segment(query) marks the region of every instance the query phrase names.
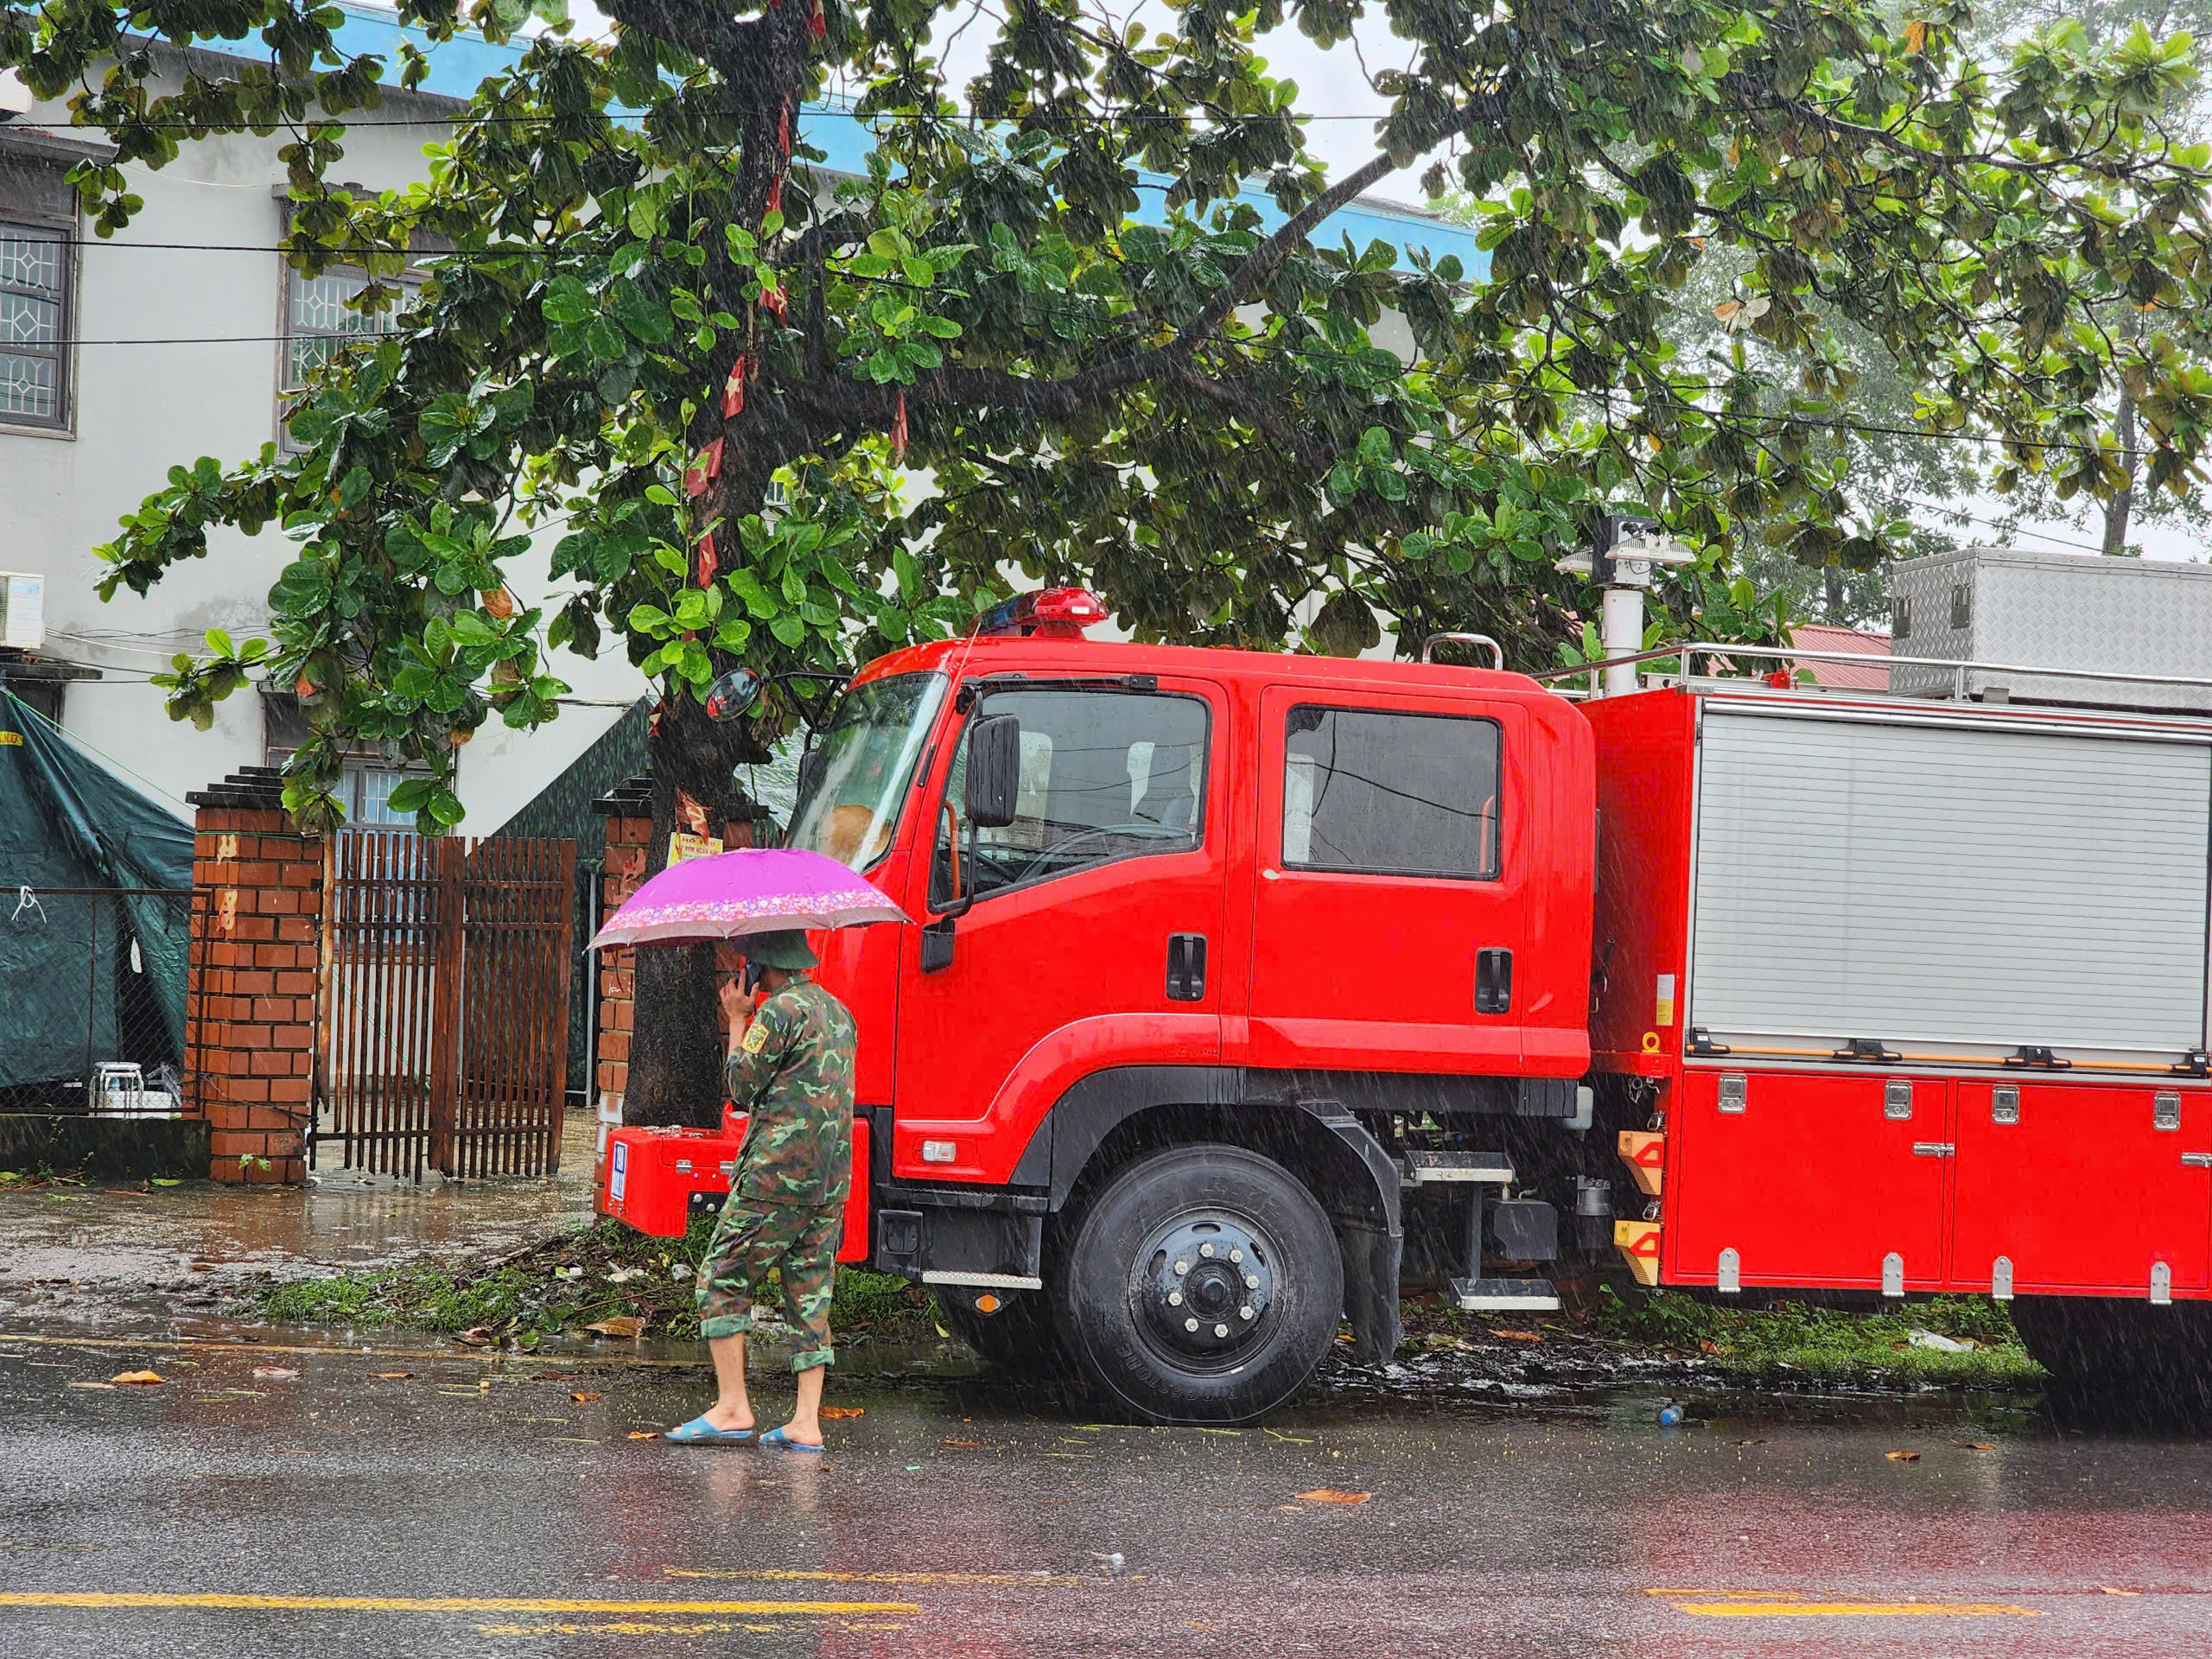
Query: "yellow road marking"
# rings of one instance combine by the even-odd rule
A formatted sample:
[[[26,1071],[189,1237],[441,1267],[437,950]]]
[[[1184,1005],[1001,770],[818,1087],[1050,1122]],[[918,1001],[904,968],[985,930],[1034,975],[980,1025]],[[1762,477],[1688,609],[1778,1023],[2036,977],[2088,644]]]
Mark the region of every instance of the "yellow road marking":
[[[1735,1599],[1710,1603],[1675,1602],[1676,1610],[1695,1617],[1731,1618],[1852,1617],[2043,1617],[2040,1612],[2013,1605],[1986,1603],[1914,1602],[1818,1602],[1783,1599],[1761,1600]]]
[[[0,1592],[0,1607],[91,1609],[175,1609],[401,1612],[566,1613],[736,1616],[915,1614],[922,1611],[917,1604],[881,1602],[682,1601],[516,1598],[411,1598],[146,1592]]]
[[[891,1583],[918,1585],[1032,1585],[1043,1586],[1096,1585],[1109,1582],[1105,1578],[1069,1574],[914,1571],[684,1568],[670,1567],[662,1569],[671,1578],[782,1581]]]

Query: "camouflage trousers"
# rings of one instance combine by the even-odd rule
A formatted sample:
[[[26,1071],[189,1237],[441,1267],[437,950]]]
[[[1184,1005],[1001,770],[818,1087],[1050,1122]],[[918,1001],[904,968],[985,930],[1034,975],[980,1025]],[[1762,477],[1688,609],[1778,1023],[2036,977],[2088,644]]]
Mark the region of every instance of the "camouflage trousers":
[[[703,1336],[709,1340],[748,1333],[753,1327],[753,1306],[756,1289],[772,1268],[779,1273],[784,1311],[801,1344],[791,1358],[794,1372],[835,1363],[828,1314],[833,1293],[836,1249],[842,1230],[845,1208],[842,1193],[836,1203],[820,1208],[757,1203],[733,1196],[726,1201],[697,1274],[696,1299]]]

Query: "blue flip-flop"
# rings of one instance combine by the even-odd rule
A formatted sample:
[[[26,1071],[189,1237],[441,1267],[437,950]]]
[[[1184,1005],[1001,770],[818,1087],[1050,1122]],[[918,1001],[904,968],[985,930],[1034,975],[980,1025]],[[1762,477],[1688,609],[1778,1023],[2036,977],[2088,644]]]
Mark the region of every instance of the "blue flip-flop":
[[[764,1446],[772,1446],[785,1451],[810,1453],[821,1453],[826,1449],[824,1446],[798,1442],[790,1439],[785,1432],[785,1426],[780,1426],[762,1435],[759,1443]]]
[[[755,1429],[727,1430],[717,1427],[703,1414],[665,1433],[663,1438],[667,1442],[683,1445],[737,1445],[753,1442],[755,1438]]]

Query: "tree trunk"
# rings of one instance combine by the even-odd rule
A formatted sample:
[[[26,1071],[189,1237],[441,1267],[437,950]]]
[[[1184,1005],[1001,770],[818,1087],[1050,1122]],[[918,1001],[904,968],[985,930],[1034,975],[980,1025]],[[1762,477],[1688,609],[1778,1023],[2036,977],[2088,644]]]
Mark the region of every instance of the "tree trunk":
[[[1823,567],[1823,613],[1826,621],[1835,626],[1847,626],[1844,570],[1840,566],[1830,564]]]
[[[2139,459],[2134,453],[2138,440],[2137,410],[2133,399],[2125,386],[2121,387],[2114,430],[2127,479],[2105,505],[2101,551],[2106,556],[2120,555],[2126,551]]]
[[[625,1123],[714,1127],[720,1120],[723,1043],[716,1025],[715,953],[711,944],[638,947],[632,1036],[623,1109]],[[670,834],[679,828],[678,791],[687,793],[705,809],[710,834],[718,836],[747,803],[732,772],[741,749],[750,748],[742,727],[717,728],[692,697],[680,692],[670,696],[649,747],[652,781],[652,829],[646,864],[648,876],[665,868]]]

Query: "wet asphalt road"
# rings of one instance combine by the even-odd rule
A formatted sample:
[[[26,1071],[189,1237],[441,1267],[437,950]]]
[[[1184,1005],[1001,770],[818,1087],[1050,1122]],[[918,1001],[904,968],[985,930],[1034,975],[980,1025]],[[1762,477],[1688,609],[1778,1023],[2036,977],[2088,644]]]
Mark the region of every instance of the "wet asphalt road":
[[[1340,1393],[1240,1433],[1090,1426],[988,1380],[841,1376],[831,1400],[865,1414],[833,1423],[834,1450],[821,1459],[630,1440],[702,1404],[703,1373],[689,1366],[486,1359],[385,1338],[375,1351],[109,1344],[12,1323],[0,1340],[0,1655],[932,1655],[939,1654],[2197,1656],[2212,1647],[2212,1443],[2063,1433],[2018,1406],[1971,1417],[1949,1405],[1796,1401],[1786,1411],[1694,1401],[1688,1424],[1662,1431],[1650,1398],[1624,1395],[1537,1414],[1482,1407],[1421,1410]],[[145,1363],[168,1379],[158,1388],[79,1388]],[[1299,1497],[1320,1489],[1372,1495],[1355,1504]],[[296,1380],[254,1376],[255,1366],[297,1369]],[[764,1377],[764,1408],[788,1396]]]

